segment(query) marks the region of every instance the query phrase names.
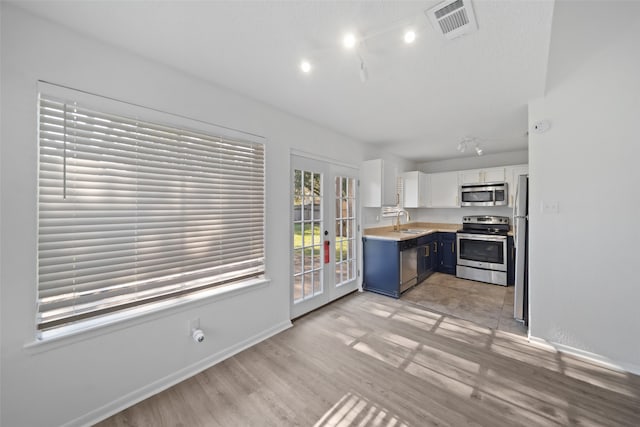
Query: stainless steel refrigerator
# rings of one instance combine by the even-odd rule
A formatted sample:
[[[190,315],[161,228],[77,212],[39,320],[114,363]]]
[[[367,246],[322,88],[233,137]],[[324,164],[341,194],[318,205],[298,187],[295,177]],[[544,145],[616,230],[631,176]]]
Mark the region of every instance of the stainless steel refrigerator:
[[[528,175],[519,175],[517,182],[513,218],[514,243],[516,251],[515,264],[514,318],[528,325],[528,227]]]

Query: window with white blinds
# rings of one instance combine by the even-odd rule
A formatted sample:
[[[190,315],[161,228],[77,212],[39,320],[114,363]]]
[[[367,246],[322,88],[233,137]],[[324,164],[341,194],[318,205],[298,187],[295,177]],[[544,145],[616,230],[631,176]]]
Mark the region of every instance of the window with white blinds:
[[[120,115],[115,111],[100,111],[73,100],[41,94],[39,99],[38,264],[37,329],[45,331],[87,319],[160,301],[165,301],[224,284],[233,283],[264,275],[265,160],[263,143],[213,135],[202,132]]]

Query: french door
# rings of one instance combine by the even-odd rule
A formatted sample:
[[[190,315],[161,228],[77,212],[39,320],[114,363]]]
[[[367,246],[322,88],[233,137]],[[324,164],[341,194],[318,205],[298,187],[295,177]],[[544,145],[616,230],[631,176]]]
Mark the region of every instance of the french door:
[[[323,161],[292,155],[291,168],[292,245],[291,276],[291,319],[300,316],[350,292],[357,289],[358,248],[357,241],[357,170]]]

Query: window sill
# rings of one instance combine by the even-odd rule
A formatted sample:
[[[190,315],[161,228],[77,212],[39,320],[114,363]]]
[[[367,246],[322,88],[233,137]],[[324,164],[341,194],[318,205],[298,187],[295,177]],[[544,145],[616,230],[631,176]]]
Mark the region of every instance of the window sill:
[[[162,301],[131,309],[117,312],[94,319],[90,319],[42,333],[42,336],[24,345],[24,349],[33,354],[40,353],[102,335],[151,321],[160,319],[188,308],[192,308],[218,301],[241,294],[260,287],[266,286],[271,280],[267,278],[257,278],[242,282],[209,289],[170,300]]]

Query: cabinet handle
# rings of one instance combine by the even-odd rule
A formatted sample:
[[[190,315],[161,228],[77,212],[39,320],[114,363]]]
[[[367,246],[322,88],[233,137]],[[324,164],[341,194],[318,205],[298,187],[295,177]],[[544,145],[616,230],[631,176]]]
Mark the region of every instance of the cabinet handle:
[[[451,251],[453,255],[454,252],[454,242],[451,242]]]
[[[429,256],[430,248],[430,246],[425,246],[425,254],[423,255],[428,256]]]
[[[438,251],[438,246],[437,242],[434,242],[434,252],[437,253]]]
[[[515,246],[513,246],[512,249],[512,259],[515,259]]]

